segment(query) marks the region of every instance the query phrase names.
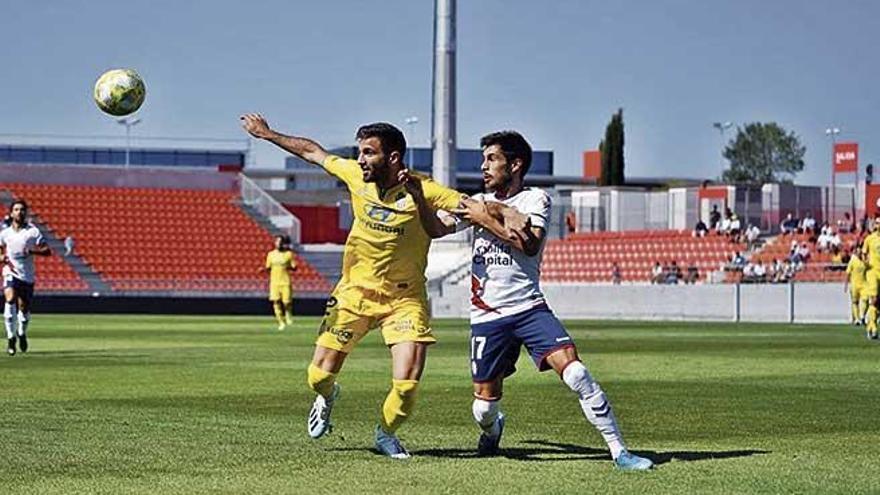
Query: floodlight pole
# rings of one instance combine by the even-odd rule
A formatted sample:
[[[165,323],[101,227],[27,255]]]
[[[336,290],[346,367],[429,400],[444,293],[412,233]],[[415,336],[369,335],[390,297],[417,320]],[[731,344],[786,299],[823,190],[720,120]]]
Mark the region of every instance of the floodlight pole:
[[[409,151],[410,155],[409,160],[410,165],[409,169],[415,170],[414,152],[415,142],[415,126],[419,121],[418,117],[414,116],[406,117],[404,121],[409,128],[409,137],[408,141],[410,150]]]
[[[828,213],[825,220],[831,225],[834,221],[833,217],[836,209],[836,182],[835,159],[835,153],[834,149],[836,144],[836,136],[841,132],[839,128],[831,127],[825,130],[826,135],[830,136],[832,144],[832,170],[831,193],[831,200],[828,209]]]
[[[119,124],[125,126],[126,130],[126,138],[125,161],[125,167],[128,168],[130,164],[131,135],[131,127],[137,125],[141,122],[141,118],[133,118],[125,117],[115,121]]]

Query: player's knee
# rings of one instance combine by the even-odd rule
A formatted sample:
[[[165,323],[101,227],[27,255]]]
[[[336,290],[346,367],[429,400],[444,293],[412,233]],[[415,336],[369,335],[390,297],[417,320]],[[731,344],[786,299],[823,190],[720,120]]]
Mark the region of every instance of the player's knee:
[[[601,390],[598,385],[593,379],[586,367],[579,361],[573,361],[563,370],[562,377],[565,384],[582,398],[585,398],[594,395]]]
[[[472,411],[474,419],[481,427],[490,427],[495,421],[498,415],[499,407],[499,400],[493,400],[491,401],[478,398],[475,398],[472,405]]]
[[[10,319],[14,317],[18,311],[17,304],[14,302],[6,302],[4,306],[4,318]]]

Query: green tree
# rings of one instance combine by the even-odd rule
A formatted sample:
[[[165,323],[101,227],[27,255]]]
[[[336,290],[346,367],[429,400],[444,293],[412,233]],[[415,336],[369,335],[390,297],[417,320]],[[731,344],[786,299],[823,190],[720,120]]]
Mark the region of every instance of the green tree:
[[[725,147],[723,155],[731,164],[722,174],[722,181],[729,183],[740,183],[756,185],[771,182],[791,183],[795,175],[804,169],[804,157],[806,149],[795,134],[786,130],[774,122],[766,123],[755,122],[737,128],[737,134]]]
[[[599,185],[605,186],[612,185],[624,185],[625,181],[624,170],[624,131],[622,109],[620,109],[613,116],[606,128],[605,137],[600,143],[599,148],[601,155],[601,175],[599,181]]]

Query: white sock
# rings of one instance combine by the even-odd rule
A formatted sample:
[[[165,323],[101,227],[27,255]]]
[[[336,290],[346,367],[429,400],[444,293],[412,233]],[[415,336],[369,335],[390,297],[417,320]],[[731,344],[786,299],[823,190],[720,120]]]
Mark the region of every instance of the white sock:
[[[617,458],[626,448],[610,404],[600,386],[595,382],[586,368],[580,361],[574,361],[567,366],[563,372],[562,379],[571,390],[578,394],[580,404],[586,418],[600,433],[611,451],[612,458]]]
[[[6,302],[4,308],[4,320],[7,339],[11,339],[15,337],[16,333],[16,324],[17,304],[13,303]]]
[[[29,323],[30,317],[30,312],[24,312],[18,311],[18,323],[19,321],[18,335],[22,336],[26,335],[27,329]]]
[[[473,417],[482,430],[486,433],[492,435],[497,435],[496,420],[500,412],[500,400],[492,401],[487,401],[479,398],[475,398],[472,405]]]

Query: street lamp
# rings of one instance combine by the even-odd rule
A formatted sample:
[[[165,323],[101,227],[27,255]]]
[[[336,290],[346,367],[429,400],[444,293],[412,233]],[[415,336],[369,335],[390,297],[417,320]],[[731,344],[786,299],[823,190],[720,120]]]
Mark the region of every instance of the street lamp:
[[[131,127],[132,127],[142,122],[140,118],[132,118],[126,117],[117,120],[116,122],[121,125],[125,126],[126,130],[126,139],[125,162],[125,168],[129,167],[130,163],[130,151],[131,145],[130,141],[131,131]]]
[[[406,117],[404,121],[409,128],[410,158],[411,169],[415,169],[414,153],[415,131],[415,126],[419,121],[418,117],[414,116]]]
[[[836,178],[834,149],[836,142],[836,136],[842,131],[836,127],[830,127],[825,129],[825,134],[831,138],[832,146],[832,164],[831,199],[826,216],[826,220],[830,223],[833,222],[836,211]]]

